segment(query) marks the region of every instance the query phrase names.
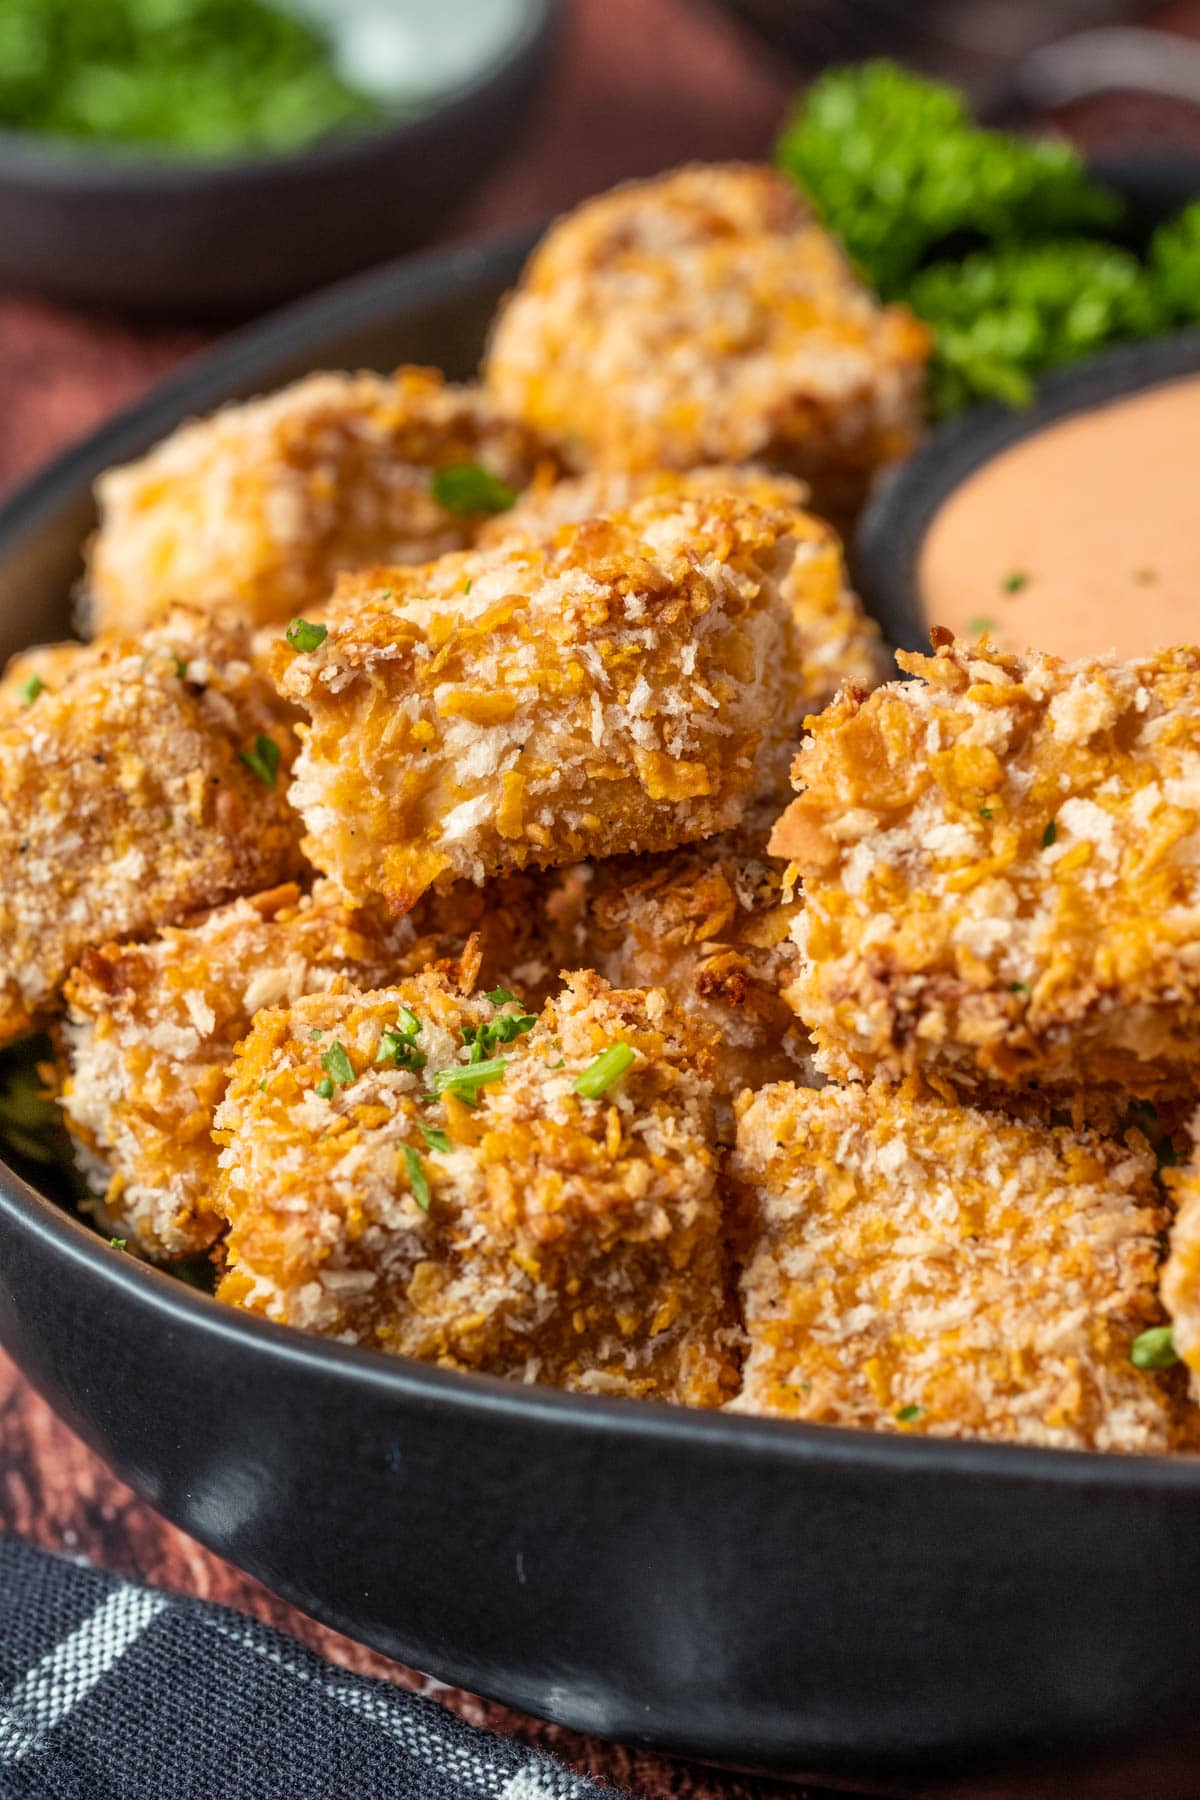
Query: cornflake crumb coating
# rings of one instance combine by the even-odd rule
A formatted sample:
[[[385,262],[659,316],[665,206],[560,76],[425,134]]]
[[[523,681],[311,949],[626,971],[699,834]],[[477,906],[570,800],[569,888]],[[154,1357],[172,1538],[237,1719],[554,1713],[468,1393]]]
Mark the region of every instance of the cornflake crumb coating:
[[[464,1034],[519,1016],[513,1005],[462,994],[433,972],[385,991],[315,997],[258,1015],[216,1122],[223,1142],[220,1204],[231,1222],[220,1298],[284,1322],[397,1354],[534,1382],[712,1406],[733,1392],[735,1343],[713,1138],[711,1093],[697,1036],[670,1014],[663,994],[615,992],[593,974],[580,974],[532,1027],[490,1050],[505,1061],[502,1080],[480,1088],[474,1110],[454,1094],[426,1101],[437,1070],[466,1065]],[[580,1099],[572,1084],[597,1056],[619,1041],[636,1051],[634,1065],[598,1099]],[[412,1019],[420,1021],[409,1042],[426,1063],[416,1070],[379,1062],[383,1032]],[[330,1064],[350,1080],[327,1081]]]
[[[1171,1226],[1168,1257],[1163,1270],[1161,1288],[1163,1301],[1172,1321],[1174,1349],[1190,1370],[1193,1395],[1200,1399],[1200,1112],[1193,1116],[1188,1134],[1190,1141],[1184,1163],[1166,1175],[1177,1210]]]
[[[1137,1370],[1129,1360],[1132,1340],[1162,1317],[1156,1286],[1165,1212],[1156,1195],[1153,1155],[1137,1133],[1124,1144],[1092,1134],[1027,1125],[935,1100],[914,1100],[880,1083],[812,1091],[781,1084],[742,1098],[732,1172],[745,1208],[746,1261],[740,1283],[749,1348],[736,1410],[844,1426],[1127,1452],[1161,1452],[1190,1442],[1192,1412],[1176,1376]]]
[[[134,936],[241,893],[264,888],[292,875],[300,864],[297,821],[285,801],[293,736],[271,687],[251,665],[247,633],[179,608],[159,627],[138,640],[114,639],[79,652],[72,675],[57,691],[49,686],[18,713],[0,713],[0,1044],[19,1035],[55,1005],[63,979],[87,949],[117,937]]]
[[[108,471],[96,484],[100,523],[90,548],[83,609],[92,632],[138,631],[164,599],[233,608],[250,623],[282,621],[327,598],[339,571],[381,562],[421,562],[468,545],[485,515],[449,512],[430,493],[434,472],[451,465],[478,464],[517,491],[531,478],[540,454],[527,428],[503,418],[482,390],[445,384],[437,371],[405,366],[391,376],[319,372],[275,393],[185,424],[140,461]]]
[[[766,855],[767,816],[758,809],[741,829],[655,857],[612,858],[594,866],[588,917],[588,946],[600,972],[617,987],[662,986],[678,1009],[714,1032],[713,1060],[720,1132],[724,1140],[731,1138],[732,1102],[741,1090],[780,1081],[820,1081],[812,1067],[809,1041],[782,993],[795,980],[800,956],[788,930],[800,903],[785,897],[782,882],[785,866]]]
[[[794,514],[723,500],[650,499],[624,513],[563,528],[552,544],[521,538],[414,570],[393,569],[345,579],[326,617],[328,636],[311,654],[276,646],[274,667],[280,691],[309,714],[290,797],[305,820],[307,854],[354,898],[378,894],[403,911],[432,884],[619,853],[666,848],[732,827],[799,734],[804,710],[803,658],[792,610],[782,591],[795,551]]]
[[[707,465],[688,471],[601,472],[532,487],[510,512],[493,521],[481,534],[480,543],[495,542],[518,531],[538,538],[553,534],[558,527],[623,510],[649,497],[710,499],[730,495],[769,509],[790,509],[794,514],[795,557],[782,589],[792,605],[801,646],[805,705],[812,712],[824,707],[846,680],[872,687],[885,678],[887,663],[877,624],[865,614],[849,583],[840,541],[832,527],[804,508],[808,493],[803,482],[756,466]]]
[[[920,425],[928,333],[905,307],[881,305],[860,282],[793,182],[763,165],[690,166],[648,181],[631,182],[584,204],[554,225],[530,258],[518,287],[498,316],[485,366],[485,380],[501,406],[556,439],[574,468],[640,469],[755,460],[811,480],[819,511],[842,511],[857,502],[872,471],[911,449]]]
[[[1131,663],[1107,657],[1072,663],[944,642],[933,657],[899,655],[901,667],[922,678],[864,694],[847,690],[815,723],[794,765],[799,795],[776,827],[771,846],[802,872],[805,906],[794,928],[805,962],[791,998],[819,1044],[821,1066],[837,1077],[922,1072],[944,1091],[983,1095],[1035,1088],[1052,1098],[1136,1096],[1158,1101],[1194,1089],[1200,1036],[1200,649],[1169,649]]]
[[[292,884],[230,903],[191,925],[166,929],[147,943],[109,944],[87,953],[65,986],[70,1011],[62,1029],[64,1068],[61,1096],[65,1119],[97,1197],[105,1226],[157,1261],[195,1254],[211,1245],[223,1223],[213,1209],[218,1157],[210,1133],[235,1049],[260,1009],[332,989],[383,986],[436,964],[468,958],[482,987],[508,984],[534,1005],[558,987],[558,970],[577,959],[583,892],[576,872],[519,876],[429,899],[399,920],[377,909],[348,907],[332,884],[320,881],[308,897]]]

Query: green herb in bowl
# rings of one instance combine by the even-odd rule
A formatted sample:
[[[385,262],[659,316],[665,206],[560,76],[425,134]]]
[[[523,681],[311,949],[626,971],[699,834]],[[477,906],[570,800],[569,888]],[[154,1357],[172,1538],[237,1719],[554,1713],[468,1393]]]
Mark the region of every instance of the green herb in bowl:
[[[225,156],[238,153],[285,152],[337,131],[381,118],[382,108],[338,74],[331,42],[311,22],[271,0],[0,0],[0,128],[70,139],[102,140],[182,156]]]

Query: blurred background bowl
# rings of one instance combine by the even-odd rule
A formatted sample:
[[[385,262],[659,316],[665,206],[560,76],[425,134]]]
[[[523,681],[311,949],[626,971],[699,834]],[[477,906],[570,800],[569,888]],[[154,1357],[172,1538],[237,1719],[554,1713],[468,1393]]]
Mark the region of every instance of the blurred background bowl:
[[[295,9],[321,25],[354,73],[365,73],[384,109],[383,118],[291,151],[202,158],[36,132],[0,130],[0,283],[90,305],[199,317],[248,313],[318,287],[404,251],[430,235],[512,147],[547,65],[559,9],[557,0],[461,0],[439,7],[415,0],[291,0]]]

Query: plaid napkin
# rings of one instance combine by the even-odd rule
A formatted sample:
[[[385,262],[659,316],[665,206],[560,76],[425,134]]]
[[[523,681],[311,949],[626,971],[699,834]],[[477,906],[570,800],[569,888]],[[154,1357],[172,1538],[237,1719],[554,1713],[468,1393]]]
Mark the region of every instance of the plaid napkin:
[[[336,1669],[288,1637],[233,1610],[136,1586],[108,1573],[53,1557],[11,1538],[0,1538],[0,1800],[356,1800],[614,1800],[614,1792],[571,1774],[540,1753],[472,1728],[429,1699]]]

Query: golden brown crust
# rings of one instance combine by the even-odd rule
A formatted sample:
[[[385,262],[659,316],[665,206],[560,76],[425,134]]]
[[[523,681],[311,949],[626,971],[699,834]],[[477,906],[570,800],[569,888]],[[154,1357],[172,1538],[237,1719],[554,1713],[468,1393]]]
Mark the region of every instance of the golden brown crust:
[[[552,545],[524,538],[415,570],[386,570],[346,579],[327,615],[328,635],[317,651],[297,655],[280,645],[274,663],[281,692],[310,715],[291,795],[308,828],[307,853],[353,897],[380,894],[401,910],[432,884],[637,850],[660,850],[734,825],[800,729],[805,675],[794,615],[780,588],[796,552],[795,515],[728,499],[674,501],[646,499],[627,513],[563,528]]]
[[[816,722],[795,763],[799,796],[776,828],[771,848],[793,860],[804,879],[805,911],[794,929],[806,962],[792,998],[819,1045],[821,1065],[837,1076],[921,1072],[945,1090],[980,1095],[1033,1088],[1062,1105],[1082,1092],[1166,1100],[1192,1090],[1200,1051],[1200,966],[1194,954],[1200,885],[1200,650],[1182,647],[1126,664],[1108,656],[1073,664],[945,642],[933,658],[898,658],[920,680],[893,684],[869,696],[848,690]]]
[[[648,181],[630,182],[581,206],[549,230],[494,327],[484,378],[502,406],[559,441],[574,468],[640,469],[755,460],[811,480],[819,510],[844,512],[856,503],[872,470],[910,449],[919,425],[928,333],[904,307],[882,307],[860,283],[791,180],[763,165],[690,166]]]
[[[1161,1452],[1191,1441],[1193,1413],[1176,1377],[1138,1370],[1129,1359],[1133,1338],[1162,1319],[1156,1280],[1166,1214],[1155,1188],[1153,1156],[1137,1133],[1124,1144],[1092,1134],[1021,1124],[877,1085],[808,1091],[777,1085],[742,1100],[733,1173],[742,1193],[747,1257],[740,1284],[749,1348],[737,1410],[883,1430],[1133,1452]]]
[[[83,607],[92,632],[138,631],[165,599],[228,609],[253,624],[285,620],[325,600],[339,572],[380,562],[418,563],[469,544],[485,515],[450,513],[432,497],[431,476],[448,465],[477,463],[518,491],[545,455],[526,428],[502,417],[480,389],[447,385],[435,370],[407,367],[389,375],[317,373],[267,397],[225,407],[207,419],[187,423],[138,462],[107,472],[96,485],[100,524],[89,551]]]
[[[770,510],[791,511],[797,552],[781,588],[792,605],[803,664],[804,710],[818,712],[847,681],[871,688],[887,676],[888,662],[875,621],[867,617],[850,585],[838,535],[830,525],[805,509],[807,487],[796,479],[751,465],[719,464],[687,470],[600,471],[572,479],[534,485],[509,513],[492,522],[481,535],[481,543],[498,543],[517,532],[544,539],[563,526],[624,510],[650,497],[663,501],[733,497]],[[786,792],[786,768],[778,788],[781,799]]]
[[[242,892],[263,888],[294,873],[300,864],[297,823],[285,799],[293,739],[273,692],[251,665],[247,634],[180,609],[139,640],[111,640],[75,654],[73,675],[57,692],[50,685],[29,705],[0,719],[0,1043],[18,1035],[56,1004],[61,982],[86,950],[116,936],[133,936]],[[256,747],[261,738],[278,764],[273,776]]]
[[[662,986],[678,1009],[714,1032],[713,1063],[721,1135],[730,1137],[731,1105],[739,1092],[782,1080],[819,1081],[812,1068],[808,1038],[782,994],[797,974],[799,955],[788,930],[799,905],[783,891],[784,864],[765,855],[766,822],[758,814],[740,829],[664,855],[610,859],[597,864],[592,873],[587,933],[588,950],[600,972],[618,987]]]
[[[380,992],[321,996],[260,1013],[243,1047],[217,1125],[223,1143],[220,1203],[231,1224],[221,1298],[277,1319],[395,1353],[534,1381],[713,1405],[731,1392],[733,1347],[709,1086],[703,1075],[703,1045],[656,993],[613,992],[594,975],[580,975],[532,1028],[491,1049],[506,1059],[502,1081],[481,1088],[474,1110],[453,1096],[426,1101],[437,1069],[466,1065],[464,1034],[516,1016],[515,1007],[459,993],[443,977],[427,974]],[[580,1099],[572,1083],[599,1053],[620,1039],[636,1051],[635,1065],[600,1098]],[[415,1070],[379,1063],[382,1032],[405,1018],[404,1007],[419,1021],[410,1041],[425,1063]],[[340,1051],[349,1059],[350,1081],[326,1082]]]

